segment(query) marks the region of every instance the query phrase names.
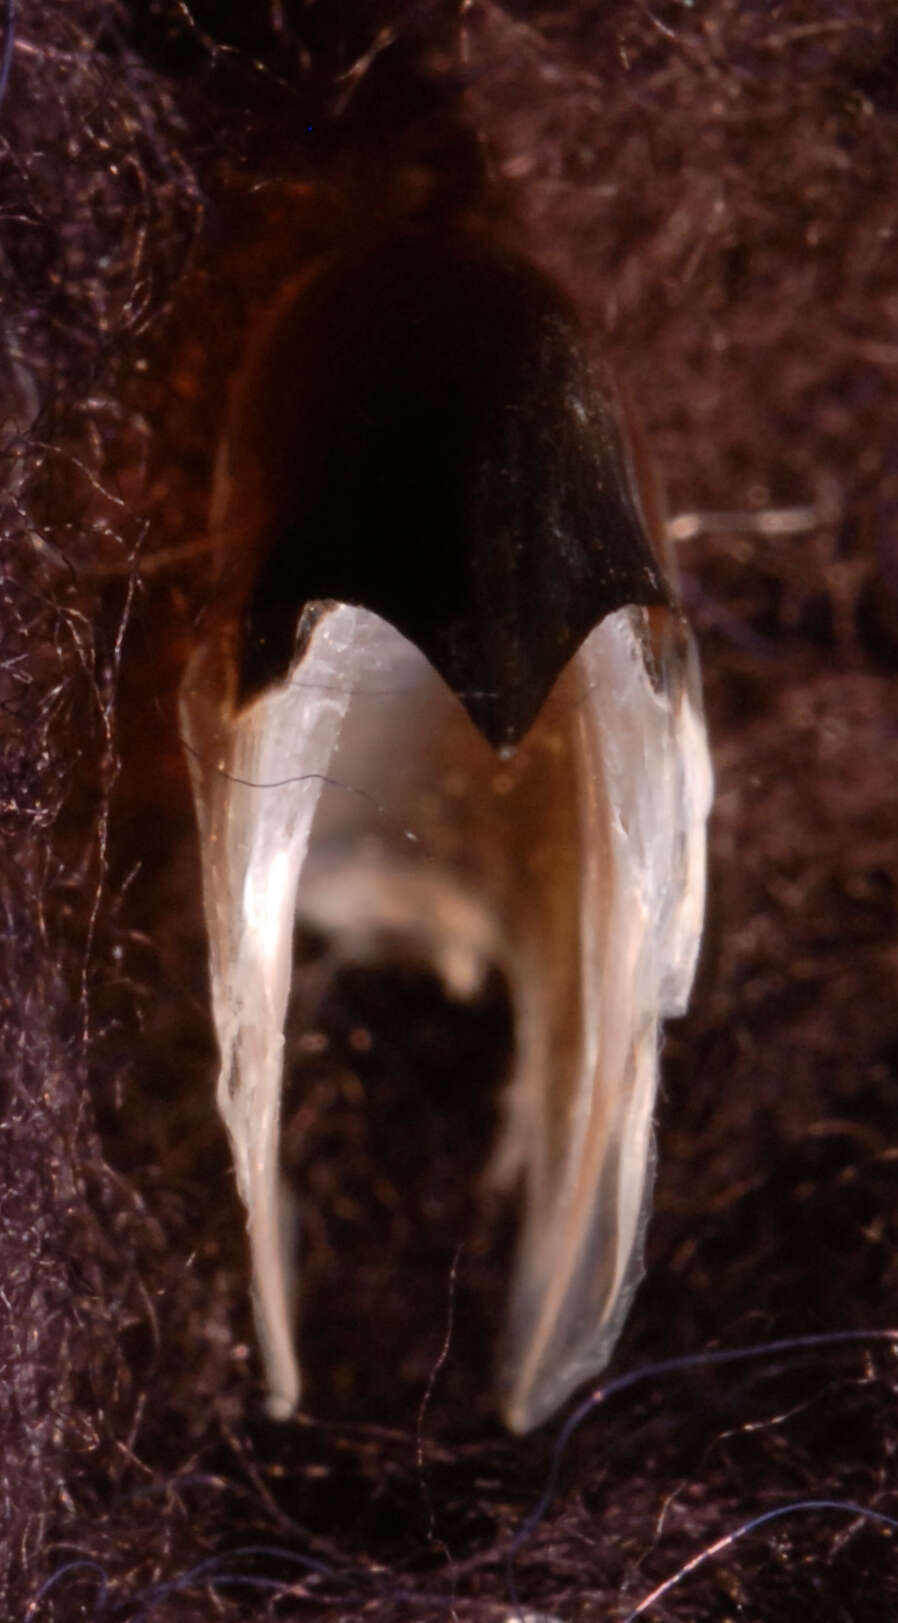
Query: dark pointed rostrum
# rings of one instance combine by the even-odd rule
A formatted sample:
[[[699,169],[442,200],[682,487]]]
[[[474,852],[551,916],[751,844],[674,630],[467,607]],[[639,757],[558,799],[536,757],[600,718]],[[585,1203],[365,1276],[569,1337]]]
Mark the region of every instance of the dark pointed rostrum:
[[[364,606],[391,622],[429,658],[493,746],[516,744],[526,733],[554,682],[585,636],[609,613],[627,604],[655,604],[670,600],[638,510],[612,412],[591,380],[576,317],[552,283],[528,262],[489,243],[477,231],[418,225],[333,257],[288,307],[270,335],[253,400],[252,437],[285,463],[277,480],[281,491],[262,563],[244,609],[239,689],[243,701],[287,674],[304,606],[331,600]]]

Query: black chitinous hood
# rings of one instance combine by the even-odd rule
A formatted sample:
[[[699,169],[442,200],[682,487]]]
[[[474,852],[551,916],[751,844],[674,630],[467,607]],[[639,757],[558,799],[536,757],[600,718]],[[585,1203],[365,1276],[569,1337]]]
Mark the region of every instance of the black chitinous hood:
[[[238,691],[244,701],[284,674],[295,654],[298,623],[305,605],[330,599],[370,609],[395,626],[429,658],[493,746],[515,744],[527,731],[556,679],[586,635],[609,613],[624,606],[668,602],[667,590],[646,535],[612,414],[591,381],[576,317],[553,285],[534,267],[469,230],[416,227],[327,259],[282,300],[251,363],[232,421],[228,454],[232,487],[246,483],[240,464],[250,459],[272,505],[266,518],[262,563],[244,608]]]

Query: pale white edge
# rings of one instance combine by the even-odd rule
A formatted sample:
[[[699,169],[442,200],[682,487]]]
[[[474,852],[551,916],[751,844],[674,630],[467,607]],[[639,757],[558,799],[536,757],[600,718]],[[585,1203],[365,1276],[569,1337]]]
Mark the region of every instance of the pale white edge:
[[[540,1142],[530,1143],[527,1206],[511,1308],[511,1323],[522,1326],[521,1345],[508,1347],[503,1377],[505,1420],[515,1432],[533,1428],[607,1361],[641,1274],[644,1233],[653,1164],[652,1133],[658,1066],[659,1018],[684,1011],[701,941],[705,885],[705,827],[713,785],[693,646],[659,691],[652,682],[642,631],[643,610],[626,608],[606,618],[583,644],[574,661],[589,697],[582,709],[581,728],[584,875],[582,884],[581,947],[584,1022],[582,1058],[567,1135],[568,1153],[553,1187],[548,1187]],[[594,1247],[614,1247],[612,1276],[600,1309],[584,1319],[576,1286]],[[516,1112],[536,1132],[551,1083],[550,1056],[540,1053],[538,1063],[525,1059],[519,1085],[537,1096]],[[616,1186],[614,1234],[602,1233],[601,1204],[611,1177]]]
[[[296,893],[315,812],[356,682],[371,668],[371,640],[379,635],[375,617],[347,605],[334,605],[318,623],[306,648],[285,679],[232,716],[216,688],[217,650],[201,648],[188,670],[182,689],[181,712],[197,810],[209,951],[212,1011],[221,1060],[216,1099],[231,1142],[238,1189],[246,1208],[256,1322],[273,1415],[284,1417],[298,1405],[301,1387],[294,1332],[294,1226],[279,1171],[284,1025],[291,978]]]

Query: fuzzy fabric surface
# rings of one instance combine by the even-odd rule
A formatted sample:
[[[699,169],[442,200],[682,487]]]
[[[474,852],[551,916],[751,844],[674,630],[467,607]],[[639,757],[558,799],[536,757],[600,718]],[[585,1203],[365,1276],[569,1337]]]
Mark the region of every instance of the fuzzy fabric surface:
[[[888,0],[468,0],[272,0],[270,7],[206,0],[23,0],[5,7],[0,140],[2,324],[0,446],[0,952],[0,1610],[28,1623],[253,1623],[265,1619],[608,1623],[628,1618],[886,1623],[898,1610],[896,1411],[898,1140],[898,838],[898,29]],[[480,1194],[509,1034],[501,992],[453,1013],[424,976],[370,976],[334,983],[300,942],[290,1030],[285,1155],[302,1202],[304,1410],[287,1425],[267,1421],[250,1317],[243,1217],[217,1113],[197,845],[176,710],[177,686],[211,587],[206,518],[226,395],[256,314],[284,281],[359,225],[464,205],[485,174],[500,228],[565,288],[583,315],[596,365],[616,375],[644,424],[676,522],[683,593],[700,642],[717,781],[707,934],[690,1016],[667,1033],[647,1276],[597,1401],[563,1433],[564,1415],[522,1441],[504,1435],[492,1410],[490,1361],[507,1275],[511,1217]]]

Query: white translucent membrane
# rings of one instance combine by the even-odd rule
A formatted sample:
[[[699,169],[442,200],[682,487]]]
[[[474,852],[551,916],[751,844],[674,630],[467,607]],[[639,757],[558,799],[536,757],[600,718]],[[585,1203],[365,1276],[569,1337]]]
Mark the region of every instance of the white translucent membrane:
[[[473,997],[494,964],[506,975],[514,1008],[515,1050],[492,1177],[507,1187],[524,1178],[525,1208],[500,1363],[500,1400],[508,1426],[522,1432],[545,1418],[608,1358],[640,1273],[645,1206],[650,1183],[659,1017],[684,1011],[693,976],[703,916],[705,824],[712,786],[692,646],[679,620],[653,610],[656,658],[647,654],[647,612],[633,607],[612,614],[583,642],[521,745],[500,757],[476,730],[464,708],[417,649],[373,613],[339,604],[323,614],[287,679],[232,716],[219,694],[220,650],[201,650],[189,669],[182,700],[200,828],[214,1018],[221,1056],[218,1101],[232,1141],[239,1188],[247,1209],[257,1321],[274,1414],[289,1414],[301,1395],[295,1344],[296,1235],[278,1169],[283,1040],[295,916],[328,936],[338,960],[363,964],[407,954],[435,968],[451,998]]]

